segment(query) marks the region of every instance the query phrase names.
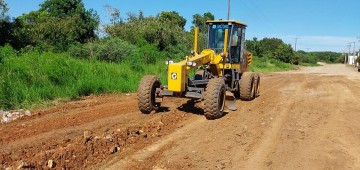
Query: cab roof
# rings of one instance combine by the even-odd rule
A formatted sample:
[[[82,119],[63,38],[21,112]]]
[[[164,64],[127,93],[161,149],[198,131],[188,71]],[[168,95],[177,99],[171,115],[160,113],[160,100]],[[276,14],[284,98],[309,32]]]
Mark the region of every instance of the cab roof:
[[[228,23],[226,24],[230,23],[234,25],[239,25],[248,26],[246,24],[239,21],[233,20],[210,20],[206,21],[206,24],[209,25],[211,23]]]

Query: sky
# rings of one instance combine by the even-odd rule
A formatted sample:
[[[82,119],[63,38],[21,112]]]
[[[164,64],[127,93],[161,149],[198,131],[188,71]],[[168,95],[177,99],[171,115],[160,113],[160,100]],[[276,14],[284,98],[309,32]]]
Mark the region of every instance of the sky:
[[[251,39],[254,37],[261,39],[265,37],[272,38],[279,38],[294,47],[298,50],[311,51],[323,51],[348,52],[349,48],[348,44],[351,44],[350,51],[356,50],[360,50],[360,0],[231,0],[230,19],[238,20],[248,25],[246,33],[247,39]],[[141,10],[145,16],[154,16],[163,11],[176,11],[182,16],[188,20],[185,29],[189,30],[191,26],[192,16],[197,13],[202,14],[206,12],[210,12],[215,15],[215,19],[227,19],[227,0],[125,0],[83,0],[86,8],[95,10],[99,14],[102,25],[110,23],[109,11],[103,6],[107,5],[120,10],[121,17],[126,18],[126,13],[133,12],[136,14]],[[5,0],[10,9],[8,13],[11,17],[18,17],[24,13],[28,13],[33,10],[39,10],[39,5],[45,0],[33,0],[29,1],[19,0]]]

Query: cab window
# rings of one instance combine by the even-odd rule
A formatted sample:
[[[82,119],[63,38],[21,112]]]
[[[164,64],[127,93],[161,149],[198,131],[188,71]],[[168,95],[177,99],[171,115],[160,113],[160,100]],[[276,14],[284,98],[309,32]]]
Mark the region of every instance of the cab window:
[[[208,36],[209,37],[208,44],[208,48],[212,49],[217,53],[218,53],[222,52],[224,45],[225,28],[229,30],[229,35],[228,39],[230,40],[230,34],[231,26],[227,25],[222,24],[224,23],[220,23],[218,24],[209,25],[209,29]]]

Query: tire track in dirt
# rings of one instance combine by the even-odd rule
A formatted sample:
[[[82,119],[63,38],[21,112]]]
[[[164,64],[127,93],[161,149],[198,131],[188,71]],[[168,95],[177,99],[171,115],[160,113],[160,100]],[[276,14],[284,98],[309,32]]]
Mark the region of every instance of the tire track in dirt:
[[[279,86],[279,82],[284,82],[288,81],[290,77],[286,76],[270,75],[263,78],[263,85],[270,88],[261,91],[261,97],[253,101],[247,102],[237,101],[238,111],[232,112],[220,119],[212,121],[205,121],[201,123],[196,122],[196,128],[194,128],[189,132],[183,133],[181,140],[175,140],[155,153],[150,153],[153,155],[152,159],[146,160],[140,163],[132,165],[131,167],[137,169],[148,168],[152,166],[167,169],[194,169],[205,169],[217,167],[223,167],[222,163],[229,164],[227,167],[235,168],[242,166],[237,164],[238,158],[243,157],[247,153],[257,144],[258,140],[262,135],[261,131],[256,131],[259,129],[266,129],[267,125],[271,119],[271,115],[263,114],[267,112],[275,112],[276,107],[268,107],[261,110],[262,116],[250,116],[256,113],[260,107],[260,105],[264,107],[264,103],[274,105],[276,101],[271,101],[271,97],[278,92],[270,90]],[[219,155],[218,158],[212,156],[208,157],[203,157],[223,149],[227,151],[232,151],[235,160],[228,161],[225,155]],[[209,149],[213,147],[212,143],[219,139],[224,142],[211,152],[202,150],[203,149]],[[207,165],[197,166],[191,162],[207,161]],[[224,138],[218,138],[216,134],[223,134]],[[245,152],[240,153],[235,150],[245,150]],[[165,157],[174,157],[174,158],[161,160]],[[236,133],[229,135],[233,130]],[[186,124],[184,128],[191,125]],[[215,164],[209,163],[211,162],[215,162]],[[246,140],[241,139],[246,137]],[[236,121],[238,125],[234,124]],[[182,131],[180,128],[178,131]]]
[[[284,102],[280,103],[282,108],[286,108],[279,112],[274,121],[270,124],[270,129],[265,132],[262,138],[260,143],[256,148],[252,154],[251,152],[250,158],[245,165],[244,169],[261,169],[263,166],[268,155],[274,150],[274,146],[275,146],[278,140],[280,133],[280,131],[285,122],[288,115],[289,110],[294,107],[294,104],[292,100],[287,100]],[[292,84],[289,84],[280,91],[280,93],[284,93],[279,97],[290,98],[288,99],[293,98],[299,94],[302,91],[298,90],[301,86],[303,84],[294,83],[290,83]],[[289,82],[293,82],[293,79],[292,81]],[[273,87],[274,88],[278,86]]]
[[[315,169],[344,169],[359,169],[360,144],[359,137],[355,132],[359,130],[359,125],[360,121],[358,114],[360,110],[354,106],[356,99],[356,94],[359,95],[359,80],[349,80],[346,76],[326,74],[308,74],[306,81],[302,89],[303,93],[292,100],[298,105],[292,110],[289,110],[288,116],[284,124],[280,130],[280,136],[274,148],[267,157],[260,169]]]
[[[164,147],[154,154],[152,159],[132,166],[136,169],[150,168],[169,169],[282,169],[357,169],[359,164],[360,148],[357,141],[360,141],[360,134],[356,132],[360,124],[360,120],[348,118],[360,117],[353,114],[359,111],[351,100],[356,100],[353,95],[360,93],[357,85],[358,81],[350,82],[343,75],[319,74],[315,72],[308,74],[301,72],[295,74],[291,73],[276,73],[263,76],[261,96],[255,100],[250,102],[237,101],[239,110],[231,113],[220,119],[211,122],[207,121],[202,123],[190,133],[185,133],[181,140],[175,141]],[[339,65],[330,65],[328,69],[338,70]],[[348,126],[346,122],[352,123]]]

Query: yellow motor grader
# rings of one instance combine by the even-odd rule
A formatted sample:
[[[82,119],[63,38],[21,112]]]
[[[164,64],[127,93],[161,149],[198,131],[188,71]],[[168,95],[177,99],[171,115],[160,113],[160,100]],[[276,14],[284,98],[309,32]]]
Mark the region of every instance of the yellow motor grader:
[[[224,112],[229,112],[229,110],[236,110],[235,98],[239,98],[243,100],[252,100],[259,95],[260,75],[249,71],[248,70],[252,60],[252,53],[245,51],[245,34],[246,24],[233,20],[215,20],[206,22],[208,26],[208,40],[207,48],[198,53],[198,28],[195,28],[194,48],[191,52],[191,56],[186,56],[184,60],[177,62],[171,60],[165,61],[168,67],[167,80],[167,85],[162,85],[158,77],[150,75],[144,76],[141,80],[138,89],[138,107],[141,112],[147,114],[154,110],[159,110],[162,99],[166,96],[184,97],[204,101],[204,114],[207,119],[214,119],[222,117]],[[190,75],[193,68],[195,75]]]

